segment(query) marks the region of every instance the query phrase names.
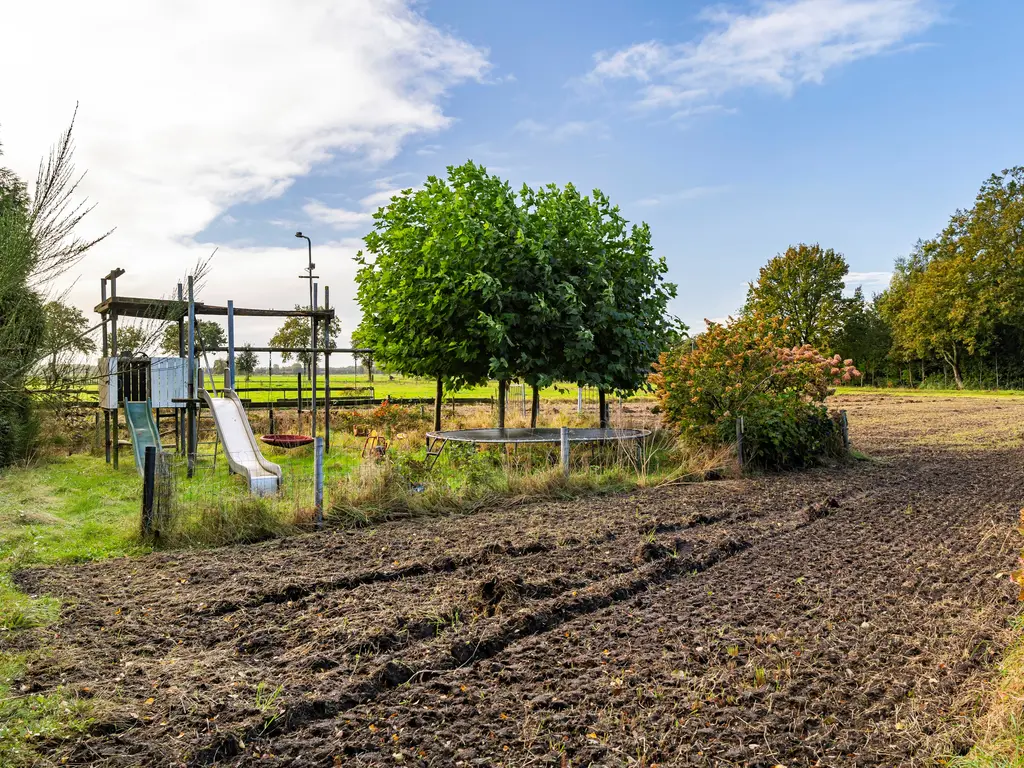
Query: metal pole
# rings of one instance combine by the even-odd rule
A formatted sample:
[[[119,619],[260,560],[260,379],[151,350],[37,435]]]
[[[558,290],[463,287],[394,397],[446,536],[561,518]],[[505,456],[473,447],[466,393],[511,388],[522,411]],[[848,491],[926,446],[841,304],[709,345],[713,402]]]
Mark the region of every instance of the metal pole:
[[[234,390],[235,388],[235,361],[234,328],[234,311],[233,300],[227,301],[227,325],[228,347],[228,369],[227,371],[229,382],[224,388]]]
[[[185,455],[186,449],[186,442],[185,438],[186,430],[186,418],[187,404],[185,410],[179,407],[175,409],[176,446],[180,455]],[[185,359],[186,355],[185,344],[185,340],[184,319],[180,317],[177,322],[178,338],[178,355],[180,359]],[[177,299],[180,305],[184,303],[183,284],[179,281],[177,285]]]
[[[329,453],[330,447],[330,413],[331,403],[330,380],[330,351],[331,347],[330,332],[330,322],[329,318],[324,321],[323,342],[325,353],[324,386],[324,434],[325,442],[324,446],[325,452]],[[324,310],[328,311],[330,306],[329,297],[329,287],[325,285],[324,296]]]
[[[187,424],[186,430],[187,441],[187,474],[189,478],[193,477],[195,467],[196,427],[195,400],[196,396],[195,331],[194,277],[190,275],[187,281],[188,309],[188,361],[187,365],[188,381]]]
[[[577,399],[577,413],[582,415],[583,411],[583,388],[580,386],[578,386]]]
[[[315,510],[315,522],[317,529],[322,528],[323,524],[323,511],[324,457],[324,443],[323,438],[317,437],[314,441],[314,454]]]
[[[110,315],[110,356],[114,358],[115,364],[114,391],[115,391],[114,406],[112,417],[112,436],[113,466],[116,470],[119,466],[119,410],[121,399],[121,372],[118,358],[117,337],[117,312],[112,308]],[[116,277],[110,277],[110,293],[111,299],[116,298]]]
[[[310,361],[311,383],[311,422],[312,428],[311,435],[315,437],[317,433],[317,410],[316,403],[317,363],[316,328],[316,323],[315,316],[311,314],[310,318],[311,326],[311,356]],[[317,291],[318,287],[316,283],[311,283],[312,287],[312,296],[311,309],[315,313],[318,301]]]
[[[560,457],[564,476],[568,479],[570,472],[570,448],[568,427],[562,426],[560,429]]]

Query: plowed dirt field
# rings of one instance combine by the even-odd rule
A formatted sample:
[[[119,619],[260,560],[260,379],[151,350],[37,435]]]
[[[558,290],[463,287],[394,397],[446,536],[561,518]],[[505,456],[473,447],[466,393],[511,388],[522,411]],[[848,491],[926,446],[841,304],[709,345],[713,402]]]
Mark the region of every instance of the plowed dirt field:
[[[831,469],[667,487],[621,496],[525,506],[461,517],[409,521],[211,551],[168,554],[20,573],[22,588],[68,599],[59,624],[31,637],[50,653],[22,681],[29,691],[63,686],[99,701],[97,723],[75,742],[44,745],[54,763],[103,766],[249,765],[328,766],[691,766],[884,766],[924,764],[937,752],[966,750],[969,724],[1007,638],[1007,619],[1017,611],[1016,590],[1008,578],[1021,545],[1015,526],[1024,496],[1024,400],[846,397],[853,443],[874,459]]]

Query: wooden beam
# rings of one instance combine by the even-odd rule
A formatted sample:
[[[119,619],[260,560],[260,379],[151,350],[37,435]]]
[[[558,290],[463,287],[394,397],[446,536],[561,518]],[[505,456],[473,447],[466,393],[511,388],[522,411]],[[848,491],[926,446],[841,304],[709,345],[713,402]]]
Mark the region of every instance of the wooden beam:
[[[300,353],[307,353],[311,350],[307,347],[295,348],[297,347],[249,347],[243,346],[236,349],[248,349],[254,352],[265,352]],[[364,349],[334,348],[329,350],[330,354],[346,354],[351,353],[369,355],[373,353],[373,349]],[[223,346],[212,346],[205,351],[212,353],[217,352],[227,352],[229,347]],[[323,350],[318,350],[318,353],[323,353]]]

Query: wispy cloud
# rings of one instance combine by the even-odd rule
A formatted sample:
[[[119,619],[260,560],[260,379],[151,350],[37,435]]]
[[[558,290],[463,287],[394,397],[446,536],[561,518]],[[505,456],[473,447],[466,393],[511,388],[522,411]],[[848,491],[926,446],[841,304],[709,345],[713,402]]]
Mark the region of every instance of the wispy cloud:
[[[441,146],[436,144],[430,144],[422,147],[416,150],[416,154],[420,156],[431,156],[436,154],[441,148]]]
[[[530,118],[519,121],[514,128],[516,132],[536,137],[542,137],[554,142],[558,142],[589,135],[599,138],[606,138],[608,134],[607,126],[600,120],[585,121],[579,120],[548,124]]]
[[[82,275],[105,274],[124,252],[146,254],[143,266],[129,269],[136,295],[163,295],[168,284],[213,247],[196,241],[202,231],[236,204],[264,201],[281,195],[294,181],[336,157],[376,166],[394,158],[408,140],[433,135],[451,125],[443,107],[450,89],[462,82],[485,80],[489,69],[486,52],[429,23],[414,0],[310,0],[300,3],[252,3],[245,0],[184,4],[170,0],[110,0],[101,4],[25,2],[5,9],[5,29],[46,30],[47,56],[39,57],[38,40],[29,35],[5,35],[0,50],[0,71],[25,71],[25,62],[34,61],[30,75],[5,79],[3,87],[3,162],[24,177],[34,177],[39,159],[66,124],[77,101],[81,102],[75,131],[78,167],[89,170],[80,190],[98,205],[84,223],[83,237],[116,226],[116,233],[86,256],[79,269]],[[238,257],[243,267],[226,272],[222,288],[240,300],[258,302],[276,268],[273,249],[252,249],[250,258]],[[96,304],[91,277],[72,288],[71,299],[82,307]],[[322,261],[324,283],[333,282],[334,266]],[[292,303],[286,295],[269,303]],[[207,285],[216,290],[218,274]]]
[[[848,289],[854,289],[859,286],[876,290],[881,290],[887,288],[892,278],[892,272],[886,271],[871,271],[861,272],[853,271],[848,273],[845,279],[845,284]]]
[[[828,71],[861,59],[910,48],[908,39],[934,25],[940,17],[931,0],[765,0],[744,14],[716,8],[700,14],[713,28],[698,40],[679,43],[647,41],[616,51],[598,53],[588,79],[592,84],[627,79],[640,85],[634,95],[634,105],[641,109],[674,109],[683,114],[702,105],[717,105],[716,100],[729,92],[746,88],[766,88],[789,96],[802,83],[822,83]]]
[[[685,202],[719,194],[729,189],[728,185],[696,186],[683,189],[675,192],[651,196],[635,201],[634,205],[645,207],[653,207],[676,202]]]
[[[329,225],[340,230],[356,229],[368,225],[372,220],[372,214],[368,212],[354,211],[341,208],[332,208],[317,200],[312,200],[303,206],[303,210],[312,220]]]

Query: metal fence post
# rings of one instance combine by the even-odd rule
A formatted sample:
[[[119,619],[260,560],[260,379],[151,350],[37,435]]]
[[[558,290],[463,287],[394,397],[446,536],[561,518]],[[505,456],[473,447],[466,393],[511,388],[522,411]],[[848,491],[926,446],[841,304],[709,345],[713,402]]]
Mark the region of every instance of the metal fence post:
[[[742,469],[744,463],[743,446],[743,435],[744,431],[743,416],[738,416],[736,422],[736,432],[737,454],[740,469]]]
[[[318,529],[322,528],[323,524],[323,511],[324,457],[324,441],[322,437],[316,437],[314,440],[314,479],[315,489],[314,493],[315,507],[315,524]]]
[[[560,429],[560,454],[562,467],[564,476],[568,479],[570,472],[570,448],[568,427],[562,426]]]
[[[850,448],[848,426],[848,418],[846,410],[841,410],[841,423],[843,443],[845,452],[849,452]]]
[[[153,525],[153,517],[155,490],[156,449],[153,445],[145,448],[144,459],[143,489],[142,502],[142,532],[145,537],[152,535]]]

